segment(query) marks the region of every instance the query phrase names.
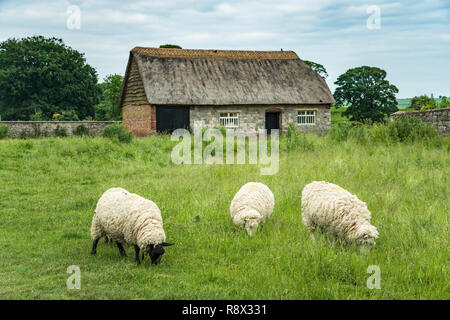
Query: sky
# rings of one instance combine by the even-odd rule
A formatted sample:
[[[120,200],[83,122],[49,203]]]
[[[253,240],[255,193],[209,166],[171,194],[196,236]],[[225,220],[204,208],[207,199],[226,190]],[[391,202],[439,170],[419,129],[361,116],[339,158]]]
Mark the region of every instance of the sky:
[[[184,48],[195,49],[280,50],[294,50],[301,59],[310,60],[324,65],[329,75],[326,80],[333,93],[337,77],[351,68],[365,65],[382,68],[387,71],[387,79],[399,89],[398,98],[406,98],[426,94],[450,96],[450,0],[371,1],[331,0],[238,0],[161,0],[133,1],[77,0],[63,1],[59,0],[23,1],[0,0],[0,41],[37,35],[62,38],[67,45],[85,54],[88,63],[97,70],[100,81],[108,74],[124,74],[130,50],[136,46],[159,47],[162,43],[178,44]]]

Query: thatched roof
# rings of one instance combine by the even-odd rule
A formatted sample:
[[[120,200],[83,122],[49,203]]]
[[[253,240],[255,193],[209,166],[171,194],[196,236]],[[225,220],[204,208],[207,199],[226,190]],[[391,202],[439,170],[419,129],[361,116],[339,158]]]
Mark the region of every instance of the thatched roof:
[[[334,103],[334,99],[325,81],[292,51],[248,51],[226,50],[194,50],[170,48],[150,48],[136,47],[131,51],[121,97],[121,106],[126,90],[130,65],[136,62],[149,104],[157,105],[274,105],[289,104],[327,104]]]

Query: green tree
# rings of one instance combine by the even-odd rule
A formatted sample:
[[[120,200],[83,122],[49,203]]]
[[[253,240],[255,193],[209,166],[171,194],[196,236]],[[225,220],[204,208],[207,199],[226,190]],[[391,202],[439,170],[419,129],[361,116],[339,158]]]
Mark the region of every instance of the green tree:
[[[418,110],[422,109],[422,107],[433,104],[434,99],[430,97],[429,97],[425,94],[426,95],[416,96],[411,99],[410,105],[410,109],[411,108]]]
[[[165,45],[160,45],[160,48],[173,48],[182,49],[182,47],[178,45],[170,44],[163,44]]]
[[[100,103],[95,106],[95,120],[121,120],[121,111],[119,105],[119,101],[123,80],[123,76],[118,74],[113,74],[105,77],[103,83],[99,84],[102,94]]]
[[[422,105],[420,109],[422,110],[433,109],[437,108],[438,106],[437,102],[436,101],[433,97],[431,97],[428,102],[424,105]]]
[[[384,120],[385,116],[390,114],[398,110],[397,105],[397,101],[395,95],[398,91],[397,87],[389,83],[386,79],[386,71],[375,67],[364,66],[351,69],[339,76],[336,82],[337,88],[334,94],[336,105],[350,105],[344,113],[345,116],[349,116],[350,120],[363,121],[370,120],[376,122],[380,122]]]
[[[309,66],[323,78],[325,78],[324,79],[328,77],[328,74],[324,66],[320,64],[311,61],[305,60],[302,61],[304,62]]]
[[[441,101],[439,105],[440,108],[445,108],[450,107],[450,104],[447,99],[446,96],[443,96],[441,99]]]
[[[94,105],[98,103],[99,91],[97,84],[97,75],[95,69],[88,65],[83,54],[65,45],[63,40],[55,38],[45,38],[40,35],[26,38],[18,39],[12,38],[0,43],[0,113],[3,120],[29,120],[31,116],[51,119],[54,113],[66,111],[74,111],[79,118],[83,119],[88,116],[94,114]]]

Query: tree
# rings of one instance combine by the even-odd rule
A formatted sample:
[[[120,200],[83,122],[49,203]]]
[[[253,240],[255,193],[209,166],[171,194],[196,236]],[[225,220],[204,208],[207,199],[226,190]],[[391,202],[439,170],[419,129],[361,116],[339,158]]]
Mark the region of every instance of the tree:
[[[88,65],[83,54],[65,45],[63,40],[55,38],[45,38],[41,36],[35,36],[19,39],[12,38],[0,43],[0,113],[3,120],[28,120],[34,118],[42,118],[42,120],[50,120],[54,113],[59,113],[73,111],[80,120],[94,114],[94,105],[98,103],[100,91],[97,85],[97,75],[95,69]]]
[[[424,105],[422,105],[420,109],[422,110],[433,109],[437,108],[438,106],[437,102],[436,101],[433,97],[431,97],[428,102]]]
[[[434,99],[429,97],[426,94],[421,96],[416,96],[412,98],[410,104],[410,108],[412,108],[416,110],[420,110],[425,106],[433,104]]]
[[[311,61],[305,60],[302,61],[304,62],[309,66],[323,78],[326,79],[324,78],[328,77],[328,74],[324,66],[320,64]]]
[[[178,45],[170,44],[163,44],[165,45],[160,45],[160,48],[173,48],[182,49],[182,47]]]
[[[450,104],[447,99],[446,96],[443,96],[441,99],[441,101],[439,105],[440,108],[445,108],[450,107]]]
[[[102,93],[100,103],[95,106],[95,120],[121,120],[121,111],[119,105],[119,101],[123,80],[123,76],[118,74],[113,74],[105,77],[103,83],[99,84]]]
[[[395,95],[398,91],[397,87],[389,83],[386,79],[386,71],[375,67],[364,66],[351,69],[339,76],[336,82],[337,88],[334,93],[334,97],[336,101],[336,105],[350,105],[344,113],[345,116],[349,116],[351,120],[362,121],[370,120],[376,122],[380,122],[384,120],[385,116],[390,114],[398,110],[397,105],[397,101]]]

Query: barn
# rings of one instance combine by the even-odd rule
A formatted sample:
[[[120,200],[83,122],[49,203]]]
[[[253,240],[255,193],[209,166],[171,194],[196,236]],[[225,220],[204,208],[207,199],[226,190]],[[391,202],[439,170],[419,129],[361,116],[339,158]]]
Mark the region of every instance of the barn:
[[[171,132],[177,128],[185,128],[198,126],[235,128],[247,131],[262,129],[279,129],[283,133],[292,122],[297,129],[322,134],[327,132],[330,126],[330,107],[334,99],[325,81],[292,51],[199,50],[187,49],[134,47],[130,53],[120,97],[124,125],[137,136],[147,136],[157,132]]]

